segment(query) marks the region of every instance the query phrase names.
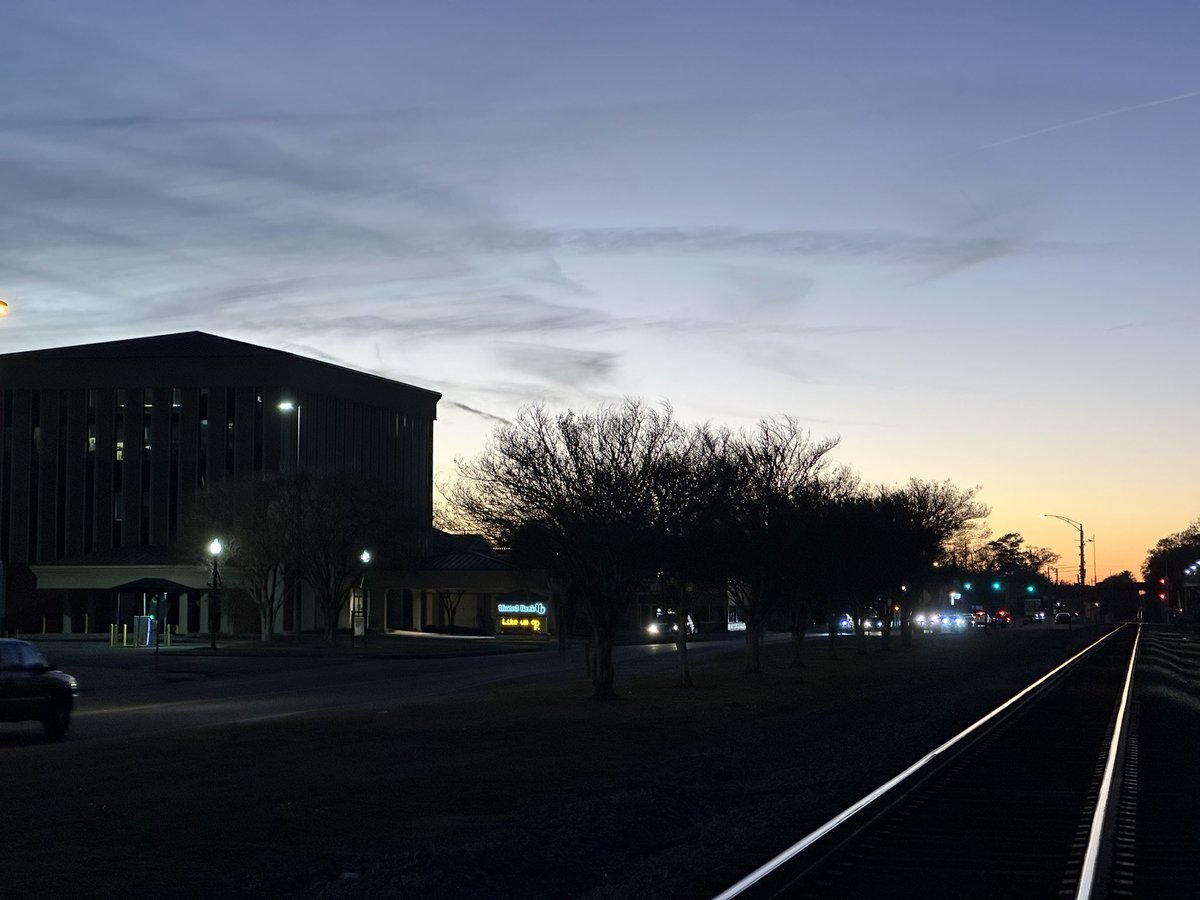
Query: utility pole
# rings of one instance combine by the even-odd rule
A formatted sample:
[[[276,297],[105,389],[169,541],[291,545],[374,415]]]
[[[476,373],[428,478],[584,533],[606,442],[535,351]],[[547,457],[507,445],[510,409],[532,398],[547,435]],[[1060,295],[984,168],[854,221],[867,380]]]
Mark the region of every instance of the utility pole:
[[[1079,581],[1081,600],[1082,602],[1083,590],[1086,583],[1085,556],[1085,544],[1084,527],[1082,523],[1078,523],[1079,533],[1079,546],[1080,558]]]
[[[1085,617],[1086,609],[1084,605],[1084,588],[1086,576],[1085,559],[1085,544],[1084,525],[1080,522],[1069,517],[1053,514],[1042,514],[1040,518],[1056,518],[1077,527],[1079,534],[1079,548],[1080,562],[1078,580],[1080,612]]]

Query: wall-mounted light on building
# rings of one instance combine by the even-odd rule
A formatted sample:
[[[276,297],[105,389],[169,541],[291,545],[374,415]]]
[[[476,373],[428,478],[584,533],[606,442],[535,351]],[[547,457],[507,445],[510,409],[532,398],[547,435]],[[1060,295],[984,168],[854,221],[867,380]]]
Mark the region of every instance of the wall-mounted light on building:
[[[276,408],[282,412],[289,413],[294,411],[296,416],[295,459],[295,463],[298,468],[301,458],[301,417],[302,409],[300,403],[285,399],[279,402]]]

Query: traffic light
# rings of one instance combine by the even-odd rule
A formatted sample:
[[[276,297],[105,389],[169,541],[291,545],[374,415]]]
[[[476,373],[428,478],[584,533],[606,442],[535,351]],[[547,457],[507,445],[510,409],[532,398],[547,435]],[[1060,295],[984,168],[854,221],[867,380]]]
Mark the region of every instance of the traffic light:
[[[999,581],[994,581],[992,584],[992,589],[995,591],[1000,591],[1002,588],[1002,583]]]
[[[1164,578],[1159,578],[1158,581],[1159,586],[1158,593],[1158,597],[1160,601],[1167,601],[1167,580]]]
[[[1026,586],[1026,590],[1027,594],[1033,594],[1036,592],[1036,588],[1034,584],[1030,584]]]

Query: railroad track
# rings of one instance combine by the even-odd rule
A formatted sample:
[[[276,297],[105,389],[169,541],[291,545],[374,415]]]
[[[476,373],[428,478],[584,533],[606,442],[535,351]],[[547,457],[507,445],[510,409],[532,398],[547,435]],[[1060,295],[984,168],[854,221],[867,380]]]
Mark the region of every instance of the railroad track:
[[[772,898],[922,898],[1036,898],[1197,897],[1194,852],[1171,845],[1188,839],[1195,829],[1171,830],[1171,816],[1195,816],[1194,808],[1160,787],[1148,795],[1140,786],[1145,773],[1141,736],[1145,718],[1153,718],[1154,746],[1162,744],[1168,720],[1141,716],[1131,699],[1136,660],[1143,640],[1140,626],[1118,626],[1037,682],[718,896],[717,900]]]

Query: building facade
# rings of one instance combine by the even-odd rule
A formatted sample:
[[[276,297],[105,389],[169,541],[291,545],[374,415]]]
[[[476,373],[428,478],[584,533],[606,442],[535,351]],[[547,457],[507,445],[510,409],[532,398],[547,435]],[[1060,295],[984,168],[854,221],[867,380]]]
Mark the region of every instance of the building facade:
[[[90,630],[110,615],[111,592],[134,576],[167,578],[196,588],[196,596],[176,610],[176,626],[185,632],[202,619],[199,607],[203,573],[178,566],[169,549],[191,497],[215,481],[297,468],[349,470],[400,490],[399,520],[432,522],[433,425],[440,393],[284,352],[199,332],[176,334],[0,355],[0,615],[7,630]],[[298,606],[287,626],[297,630],[305,624]]]

